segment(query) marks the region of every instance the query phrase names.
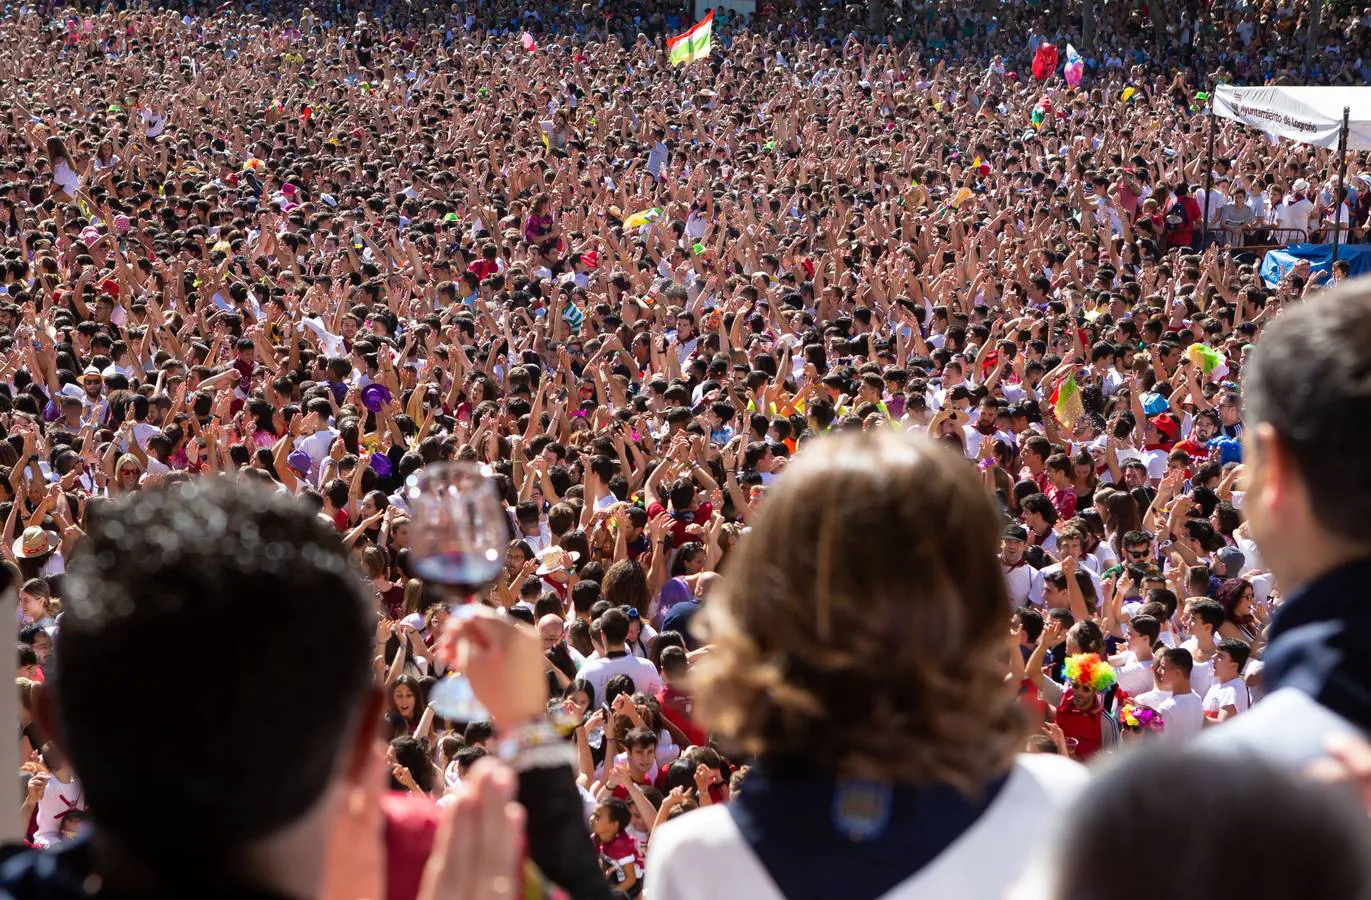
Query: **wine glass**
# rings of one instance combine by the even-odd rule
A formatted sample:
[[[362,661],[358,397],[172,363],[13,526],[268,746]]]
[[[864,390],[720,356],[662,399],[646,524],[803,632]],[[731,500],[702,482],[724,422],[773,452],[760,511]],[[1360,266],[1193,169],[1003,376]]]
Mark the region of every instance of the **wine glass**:
[[[410,509],[409,541],[412,570],[422,580],[447,587],[452,593],[449,608],[454,616],[474,615],[477,596],[500,575],[504,567],[504,552],[510,537],[509,519],[489,467],[469,462],[433,463],[408,477],[404,493]],[[467,722],[485,720],[491,715],[477,700],[466,676],[451,673],[432,689],[428,704],[443,718]],[[460,671],[466,665],[459,647],[455,667]]]

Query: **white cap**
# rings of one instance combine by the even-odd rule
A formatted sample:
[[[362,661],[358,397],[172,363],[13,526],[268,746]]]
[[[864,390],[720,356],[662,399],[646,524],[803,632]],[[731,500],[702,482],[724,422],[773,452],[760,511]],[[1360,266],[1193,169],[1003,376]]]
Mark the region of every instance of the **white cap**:
[[[1303,192],[1308,190],[1310,186],[1308,181],[1302,178],[1296,180],[1293,184],[1293,190],[1297,192]]]

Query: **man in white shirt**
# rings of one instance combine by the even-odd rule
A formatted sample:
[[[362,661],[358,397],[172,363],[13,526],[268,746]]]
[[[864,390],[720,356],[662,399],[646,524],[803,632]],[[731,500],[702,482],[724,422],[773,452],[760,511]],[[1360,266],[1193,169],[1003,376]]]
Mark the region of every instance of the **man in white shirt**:
[[[601,656],[587,660],[578,673],[579,677],[587,681],[594,689],[594,702],[603,703],[606,685],[613,676],[626,673],[634,682],[635,691],[655,695],[663,686],[660,676],[651,662],[628,653],[626,646],[630,623],[627,614],[617,608],[611,608],[592,624],[592,636],[596,637]]]
[[[1243,641],[1231,638],[1220,641],[1213,661],[1214,681],[1205,695],[1202,703],[1206,726],[1221,723],[1247,710],[1251,704],[1248,688],[1240,673],[1250,655],[1250,646]]]
[[[1371,676],[1364,653],[1348,649],[1367,647],[1369,630],[1365,609],[1366,584],[1371,583],[1371,535],[1366,528],[1371,489],[1359,462],[1346,457],[1346,424],[1371,418],[1371,396],[1363,372],[1371,351],[1371,293],[1363,282],[1352,282],[1306,303],[1292,305],[1264,329],[1262,340],[1243,368],[1242,415],[1246,490],[1242,506],[1250,536],[1260,549],[1260,565],[1272,572],[1285,601],[1272,617],[1262,658],[1265,699],[1222,727],[1207,729],[1200,743],[1213,752],[1253,755],[1299,769],[1326,754],[1329,739],[1335,735],[1364,736],[1371,726]],[[1307,395],[1301,385],[1317,385],[1316,402],[1292,402]],[[1247,567],[1257,565],[1256,554],[1243,547]]]
[[[1028,606],[1042,607],[1044,600],[1044,585],[1042,573],[1032,567],[1024,558],[1027,543],[1027,531],[1022,525],[1009,525],[1002,536],[1000,558],[1007,589],[1013,608]]]
[[[1195,190],[1195,198],[1199,204],[1205,218],[1210,224],[1211,233],[1218,227],[1219,213],[1228,202],[1228,198],[1223,190],[1227,185],[1227,178],[1220,176],[1214,176],[1212,189],[1207,195],[1203,187]]]
[[[303,413],[291,422],[292,432],[296,434],[293,444],[294,449],[304,451],[310,459],[308,478],[311,484],[317,481],[321,464],[328,455],[339,432],[328,425],[330,410],[328,402],[322,399],[311,400],[308,406],[308,414]],[[297,432],[294,426],[297,420],[301,423]]]
[[[1109,662],[1116,668],[1117,683],[1120,690],[1135,698],[1154,690],[1154,661],[1152,647],[1157,640],[1160,628],[1156,619],[1149,615],[1134,616],[1129,625],[1129,633],[1127,639],[1127,651],[1110,658]]]
[[[1297,179],[1294,184],[1292,193],[1286,196],[1281,203],[1272,210],[1272,223],[1281,231],[1275,236],[1280,243],[1290,243],[1305,240],[1315,211],[1315,205],[1307,196],[1309,185],[1305,179]]]
[[[1158,710],[1165,724],[1165,734],[1168,739],[1187,739],[1200,733],[1204,726],[1203,701],[1193,691],[1190,681],[1193,659],[1187,650],[1178,648],[1159,651],[1155,658],[1155,679],[1160,689],[1140,696],[1137,701]]]

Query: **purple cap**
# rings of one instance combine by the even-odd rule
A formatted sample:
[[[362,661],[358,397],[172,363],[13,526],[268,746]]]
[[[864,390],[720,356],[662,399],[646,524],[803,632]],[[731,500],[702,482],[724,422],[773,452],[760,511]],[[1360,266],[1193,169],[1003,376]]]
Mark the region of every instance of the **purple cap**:
[[[382,384],[373,382],[362,389],[361,396],[362,405],[368,410],[374,413],[378,412],[393,399],[392,393]]]
[[[312,460],[308,453],[300,448],[291,452],[287,458],[287,462],[290,467],[302,473],[308,474],[312,463]]]
[[[671,608],[678,603],[693,599],[692,593],[686,582],[681,577],[675,577],[666,581],[660,590],[658,603],[659,615],[664,617]]]
[[[392,467],[388,457],[378,452],[370,454],[370,466],[379,478],[386,478],[390,476],[392,472]]]

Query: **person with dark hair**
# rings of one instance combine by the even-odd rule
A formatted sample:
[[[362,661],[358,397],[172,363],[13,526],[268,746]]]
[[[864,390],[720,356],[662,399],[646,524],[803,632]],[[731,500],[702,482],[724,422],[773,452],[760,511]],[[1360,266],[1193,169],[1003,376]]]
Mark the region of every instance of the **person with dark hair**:
[[[1328,734],[1371,729],[1371,656],[1351,649],[1371,641],[1371,624],[1361,610],[1364,587],[1371,579],[1371,488],[1360,459],[1347,448],[1359,446],[1371,421],[1371,385],[1364,373],[1371,354],[1371,291],[1356,281],[1290,309],[1269,326],[1247,365],[1243,388],[1243,447],[1247,486],[1242,508],[1262,559],[1284,592],[1285,602],[1271,619],[1262,660],[1267,697],[1249,713],[1205,736],[1216,747],[1245,748],[1298,765],[1320,754]]]
[[[406,735],[397,737],[390,741],[387,751],[386,763],[390,769],[392,790],[402,791],[431,796],[439,785],[438,771],[430,757],[425,744],[415,737]]]
[[[1021,505],[1023,524],[1027,530],[1029,542],[1032,546],[1041,548],[1044,553],[1055,558],[1057,554],[1057,536],[1053,529],[1058,519],[1058,513],[1050,498],[1045,493],[1036,493],[1023,498]]]
[[[21,642],[17,643],[17,664],[16,677],[37,681],[42,679],[39,663],[39,656],[32,644]]]
[[[608,681],[616,675],[625,674],[632,679],[635,691],[655,694],[662,686],[658,672],[651,662],[628,652],[626,646],[630,629],[630,622],[627,613],[616,607],[612,607],[602,614],[594,624],[598,626],[601,638],[597,656],[586,661],[579,671],[578,677],[585,680],[594,688],[597,695],[604,696]]]
[[[383,699],[370,671],[377,616],[334,531],[289,495],[217,480],[200,480],[132,495],[91,520],[87,551],[76,555],[66,578],[54,679],[33,701],[34,720],[60,743],[62,762],[50,756],[49,771],[79,773],[80,805],[89,808],[91,838],[74,842],[51,857],[12,851],[0,871],[0,896],[10,900],[76,900],[96,884],[110,897],[306,898],[320,895],[321,879],[342,877],[342,870],[380,879],[384,873],[356,869],[362,858],[381,859],[380,830],[358,826],[353,817],[378,801],[374,776]],[[488,859],[455,873],[456,856],[474,849],[471,818],[479,808],[492,838],[515,842],[504,809],[520,790],[529,851],[548,877],[586,897],[605,897],[586,840],[566,752],[557,767],[528,755],[532,740],[510,724],[501,747],[512,765],[476,773],[448,814],[429,867],[432,883],[456,885],[469,878],[514,878],[514,855],[487,849]],[[453,628],[481,629],[468,666],[481,699],[502,723],[535,722],[543,703],[494,686],[539,678],[537,638],[489,616]],[[323,686],[302,703],[277,702],[280,689],[303,666]],[[325,852],[334,827],[357,828],[359,858],[341,859]],[[261,757],[262,735],[290,735],[290,752]],[[158,684],[158,702],[147,702],[146,684]],[[262,628],[263,603],[271,608],[271,628]],[[374,838],[376,856],[362,853]]]
[[[342,783],[361,776],[381,712],[369,665],[375,617],[334,536],[283,495],[206,483],[135,495],[117,511],[104,513],[90,531],[90,552],[79,555],[68,572],[55,681],[35,712],[45,731],[59,737],[81,779],[101,852],[93,866],[112,889],[133,877],[170,887],[212,878],[233,884],[250,868],[277,891],[311,893],[311,858],[319,858],[331,807]],[[300,663],[329,687],[303,705],[263,702]],[[261,734],[293,734],[293,752],[261,766],[255,761]],[[300,864],[268,864],[266,853],[286,839],[299,848]],[[265,630],[248,598],[271,598],[273,627]],[[137,684],[159,683],[160,702],[144,703]],[[164,710],[179,710],[177,727],[165,728]],[[197,821],[196,828],[162,828],[171,822]],[[198,788],[208,776],[214,790]],[[321,604],[336,612],[321,617]]]
[[[1203,702],[1191,687],[1191,676],[1194,663],[1190,653],[1187,649],[1162,647],[1155,653],[1153,674],[1157,686],[1156,690],[1142,693],[1135,698],[1139,704],[1150,707],[1160,713],[1165,724],[1164,734],[1168,740],[1189,738],[1199,734],[1204,726]]]
[[[1222,723],[1247,710],[1251,704],[1249,689],[1240,674],[1250,655],[1250,646],[1239,640],[1227,638],[1218,642],[1213,662],[1213,681],[1203,699],[1203,709],[1206,725]]]
[[[1175,839],[1166,861],[1166,896],[1183,900],[1281,900],[1302,896],[1368,900],[1371,896],[1371,829],[1365,809],[1345,789],[1314,783],[1259,759],[1246,759],[1240,764],[1196,749],[1169,744],[1147,747],[1102,770],[1061,819],[1062,827],[1052,849],[1011,897],[1023,900],[1155,900],[1159,890],[1155,879],[1119,878],[1118,847],[1149,844],[1161,833]],[[1240,822],[1247,858],[1273,862],[1247,865],[1215,865],[1211,835],[1231,832]],[[1206,734],[1216,736],[1240,726],[1242,719]],[[1185,797],[1185,815],[1176,816],[1176,797]]]
[[[1226,619],[1223,607],[1217,602],[1203,596],[1187,601],[1183,620],[1191,636],[1180,645],[1191,653],[1194,660],[1191,679],[1196,693],[1203,698],[1214,682],[1217,648],[1221,638],[1220,631]],[[1244,654],[1243,663],[1248,658]]]
[[[1006,589],[1013,607],[1040,606],[1044,604],[1044,580],[1040,570],[1032,566],[1026,557],[1028,532],[1024,525],[1010,524],[1005,527],[1001,537],[999,559],[1004,575]]]
[[[1154,689],[1154,655],[1159,644],[1160,625],[1157,619],[1151,616],[1138,614],[1129,621],[1126,639],[1126,651],[1111,657],[1109,661],[1116,669],[1118,688],[1129,696],[1134,697]]]
[[[628,832],[631,816],[628,804],[620,797],[611,797],[598,802],[590,818],[590,826],[607,880],[627,897],[636,897],[642,894],[643,857],[636,841]]]

